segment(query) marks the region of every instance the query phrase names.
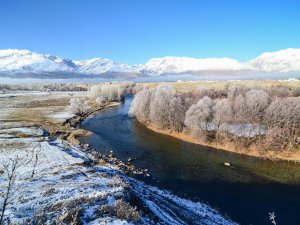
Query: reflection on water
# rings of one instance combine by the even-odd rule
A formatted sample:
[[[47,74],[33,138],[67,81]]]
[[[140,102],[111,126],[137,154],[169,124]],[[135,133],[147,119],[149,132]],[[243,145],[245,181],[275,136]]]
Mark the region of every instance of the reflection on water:
[[[227,214],[232,219],[243,224],[270,224],[267,213],[275,211],[278,224],[300,224],[300,217],[299,213],[300,207],[300,165],[286,162],[274,162],[222,151],[185,142],[169,136],[156,133],[148,129],[127,115],[132,100],[132,96],[127,96],[125,103],[119,106],[103,110],[93,117],[88,119],[82,123],[81,127],[93,132],[93,136],[81,138],[82,143],[88,143],[97,150],[103,153],[113,150],[115,156],[125,161],[129,158],[135,158],[134,165],[140,168],[147,168],[152,176],[151,178],[140,178],[146,182],[170,190],[174,193],[187,198],[203,201],[220,210],[223,214]],[[224,167],[224,162],[232,163],[231,167]]]

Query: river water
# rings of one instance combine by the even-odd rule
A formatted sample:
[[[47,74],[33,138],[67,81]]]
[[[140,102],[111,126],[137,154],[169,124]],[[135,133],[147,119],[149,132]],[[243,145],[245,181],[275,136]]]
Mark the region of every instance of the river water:
[[[102,153],[113,151],[114,156],[124,161],[130,158],[134,158],[133,163],[138,168],[148,169],[150,177],[138,176],[136,178],[155,186],[168,190],[181,197],[206,203],[220,212],[224,215],[241,224],[271,224],[267,214],[275,212],[277,224],[300,224],[300,164],[288,162],[277,162],[269,160],[255,159],[257,158],[232,153],[190,143],[165,135],[153,132],[129,116],[128,113],[133,97],[127,95],[125,102],[118,106],[105,109],[94,116],[87,119],[80,125],[82,128],[93,132],[92,136],[80,138],[80,142],[90,144],[92,148]],[[233,166],[225,167],[223,162],[230,162]]]

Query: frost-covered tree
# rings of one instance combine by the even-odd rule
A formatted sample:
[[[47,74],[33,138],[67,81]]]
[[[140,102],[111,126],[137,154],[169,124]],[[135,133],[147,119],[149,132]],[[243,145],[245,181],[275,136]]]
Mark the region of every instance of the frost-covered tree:
[[[272,86],[268,89],[267,90],[271,96],[276,97],[288,97],[290,94],[290,87],[282,85],[274,85]]]
[[[234,114],[233,112],[232,103],[227,99],[216,99],[213,108],[213,116],[216,127],[220,127],[221,124],[223,124],[231,122],[233,119]]]
[[[176,131],[182,131],[183,128],[186,109],[186,105],[184,101],[181,97],[175,95],[175,91],[172,86],[166,85],[161,85],[156,88],[152,89],[147,89],[145,88],[137,93],[135,96],[129,112],[131,115],[135,115],[137,119],[141,122],[146,123],[152,123],[160,128],[169,129]]]
[[[158,86],[155,90],[152,95],[152,99],[150,102],[150,113],[149,115],[151,122],[160,128],[166,129],[170,129],[172,123],[170,113],[170,103],[172,99],[173,99],[175,95],[175,91],[173,87],[170,85],[168,85],[163,84]]]
[[[96,98],[101,97],[105,102],[120,101],[124,100],[125,91],[126,89],[120,84],[104,84],[102,85],[95,85],[91,87],[88,93],[88,97],[94,99],[98,99]]]
[[[293,87],[292,92],[293,97],[299,97],[300,95],[300,87]]]
[[[300,97],[290,97],[286,98],[276,98],[270,105],[266,110],[265,119],[265,123],[268,125],[269,129],[274,128],[280,128],[285,134],[286,139],[291,147],[295,146],[300,144]]]
[[[144,89],[135,94],[129,113],[131,115],[132,115],[136,116],[137,120],[143,123],[147,123],[150,122],[149,113],[150,115],[150,104],[152,93],[153,92],[149,89],[145,88]]]
[[[241,95],[243,94],[240,94],[234,98],[233,104],[233,108],[235,116],[235,122],[237,122],[241,123],[245,121],[246,114],[245,116],[246,111],[245,98]]]
[[[240,95],[243,96],[244,96],[247,91],[251,89],[248,88],[243,86],[232,85],[229,85],[228,89],[227,87],[227,97],[230,101],[234,101],[235,98]]]
[[[210,98],[206,96],[205,97],[201,99],[197,102],[198,103],[193,105],[187,110],[185,118],[185,125],[191,133],[195,136],[200,136],[198,135],[204,132],[202,131],[208,131],[209,129],[209,123],[212,121],[213,117],[213,111],[214,101]]]
[[[105,98],[102,96],[100,96],[96,98],[96,103],[101,106],[105,103]]]
[[[260,122],[264,114],[264,110],[268,107],[270,101],[270,97],[265,91],[261,90],[250,90],[246,92],[244,101],[245,107],[246,105],[244,114],[253,122]]]
[[[233,116],[233,112],[232,103],[227,99],[216,99],[215,102],[213,109],[214,119],[215,122],[216,120],[216,123],[224,123],[229,122],[231,121]]]
[[[177,132],[181,132],[182,131],[184,126],[185,114],[187,109],[185,101],[180,97],[176,96],[174,96],[172,100],[171,98],[169,109],[171,125],[170,128],[171,129]]]
[[[76,115],[83,115],[89,111],[90,107],[88,101],[84,99],[80,98],[73,98],[70,100],[70,104],[67,108],[68,111]]]
[[[213,107],[213,120],[215,127],[216,137],[216,141],[221,142],[224,137],[226,137],[229,123],[233,121],[233,117],[234,115],[232,107],[232,104],[230,100],[223,98],[222,99],[218,99],[214,100],[215,103]]]

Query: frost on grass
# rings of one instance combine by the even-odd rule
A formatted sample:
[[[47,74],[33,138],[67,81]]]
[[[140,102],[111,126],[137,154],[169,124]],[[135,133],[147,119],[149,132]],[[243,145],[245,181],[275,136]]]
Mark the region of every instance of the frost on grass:
[[[0,142],[1,167],[0,184],[0,205],[3,206],[7,190],[9,178],[9,174],[5,171],[4,165],[11,167],[10,163],[18,158],[22,160],[21,166],[17,166],[13,181],[13,183],[4,216],[4,224],[36,224],[44,224],[50,222],[69,224],[74,223],[90,222],[96,219],[93,215],[99,205],[104,205],[108,203],[107,197],[112,196],[115,198],[122,198],[126,184],[117,178],[114,178],[114,174],[109,172],[109,169],[85,165],[89,161],[88,157],[75,146],[68,146],[68,143],[63,143],[59,141],[49,141],[45,140],[38,142],[34,139],[23,139],[4,141]]]
[[[0,148],[1,162],[9,162],[17,157],[21,158],[25,162],[17,170],[11,194],[4,215],[4,224],[113,224],[184,224],[188,223],[199,224],[235,224],[206,205],[179,198],[169,193],[147,185],[126,176],[117,170],[101,166],[93,165],[87,155],[77,146],[58,140],[49,140],[35,137],[3,140],[0,141]],[[4,171],[0,174],[0,193],[6,194],[8,178]],[[4,198],[0,197],[0,205],[3,205]]]
[[[2,130],[3,134],[17,131],[26,133],[33,137],[0,139],[0,205],[6,207],[3,216],[3,224],[171,224],[234,224],[233,222],[225,218],[207,205],[179,198],[170,193],[145,184],[126,176],[120,171],[113,168],[95,165],[88,155],[79,147],[68,142],[60,140],[52,140],[38,135],[38,128],[30,127],[26,128],[14,128]],[[15,161],[16,165],[13,176],[10,176]]]
[[[60,122],[63,122],[70,118],[74,117],[76,115],[70,112],[61,112],[63,113],[58,113],[50,116],[53,118],[54,118]]]
[[[144,210],[149,212],[149,216],[151,217],[155,224],[167,224],[174,225],[189,224],[210,225],[214,224],[223,225],[235,225],[236,223],[224,217],[218,212],[207,205],[199,202],[193,202],[189,200],[180,198],[166,191],[161,190],[155,187],[147,185],[131,178],[127,178],[131,185],[131,192],[135,199],[137,199],[144,208]]]
[[[8,134],[13,135],[15,134],[23,136],[42,136],[44,133],[42,129],[33,127],[20,127],[18,128],[14,128],[4,129],[0,130],[0,134]]]

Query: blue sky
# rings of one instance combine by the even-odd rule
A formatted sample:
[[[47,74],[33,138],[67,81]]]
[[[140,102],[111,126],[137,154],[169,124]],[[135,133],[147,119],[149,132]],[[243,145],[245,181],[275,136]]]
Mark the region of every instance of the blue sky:
[[[152,57],[173,56],[202,57],[231,57],[243,61],[251,59],[266,51],[274,51],[286,48],[300,48],[300,0],[228,0],[224,1],[210,0],[124,0],[47,0],[0,0],[0,49],[14,48],[23,49],[74,59],[86,59],[94,57],[105,57],[121,62],[133,64],[144,63]]]

